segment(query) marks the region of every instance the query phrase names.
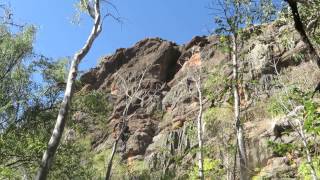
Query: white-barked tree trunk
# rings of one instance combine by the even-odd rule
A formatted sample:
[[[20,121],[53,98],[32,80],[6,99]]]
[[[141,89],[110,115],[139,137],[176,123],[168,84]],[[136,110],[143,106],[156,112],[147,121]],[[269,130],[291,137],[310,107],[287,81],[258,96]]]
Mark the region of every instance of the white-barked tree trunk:
[[[232,47],[232,55],[233,75],[233,83],[234,103],[234,117],[236,129],[236,136],[237,140],[240,164],[240,179],[243,180],[247,180],[248,178],[247,169],[246,148],[245,149],[244,134],[242,124],[240,118],[240,102],[238,78],[239,74],[238,69],[238,58],[237,39],[237,35],[233,34],[231,35]]]
[[[74,83],[75,83],[78,71],[78,67],[82,59],[84,58],[91,48],[94,41],[98,36],[102,30],[102,26],[100,10],[100,0],[94,0],[94,14],[95,12],[94,20],[94,24],[91,32],[85,44],[82,49],[74,55],[70,68],[69,72],[65,91],[63,99],[52,135],[48,144],[47,150],[44,152],[43,157],[35,180],[43,180],[47,179],[50,167],[53,161],[54,156],[59,145],[63,133],[67,118],[71,101],[73,94]]]

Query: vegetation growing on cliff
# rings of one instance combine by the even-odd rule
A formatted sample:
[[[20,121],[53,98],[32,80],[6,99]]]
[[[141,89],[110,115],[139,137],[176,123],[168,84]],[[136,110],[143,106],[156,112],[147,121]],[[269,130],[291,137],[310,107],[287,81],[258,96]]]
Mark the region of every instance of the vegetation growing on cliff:
[[[148,38],[137,43],[130,48],[120,48],[113,54],[100,58],[99,66],[84,73],[78,71],[78,65],[88,52],[101,31],[104,18],[100,13],[119,21],[117,8],[111,1],[101,0],[81,0],[77,5],[80,11],[85,13],[94,21],[92,32],[84,46],[74,57],[72,61],[68,58],[51,59],[39,54],[35,47],[37,28],[31,25],[21,25],[12,18],[14,14],[5,4],[0,5],[2,12],[0,24],[0,179],[95,179],[280,179],[287,178],[316,180],[320,177],[319,158],[320,110],[319,89],[314,89],[319,82],[320,71],[318,70],[320,37],[319,0],[305,1],[287,0],[283,1],[261,0],[254,2],[247,0],[225,0],[213,1],[208,11],[213,12],[215,27],[214,32],[205,36],[196,36],[188,43],[181,45],[158,38]],[[108,8],[100,7],[100,2]]]

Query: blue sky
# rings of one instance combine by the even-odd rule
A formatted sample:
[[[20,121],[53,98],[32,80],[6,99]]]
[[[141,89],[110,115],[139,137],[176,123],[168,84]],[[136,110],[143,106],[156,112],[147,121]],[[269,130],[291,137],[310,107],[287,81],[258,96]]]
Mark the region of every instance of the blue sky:
[[[95,66],[99,58],[105,55],[113,53],[118,48],[125,47],[129,47],[138,41],[148,37],[159,37],[176,42],[180,44],[188,42],[194,36],[208,34],[208,29],[213,28],[213,18],[206,6],[210,3],[210,0],[113,0],[112,2],[117,6],[120,16],[124,18],[124,23],[121,25],[110,18],[105,21],[102,33],[87,56],[83,61],[81,65],[83,71]],[[38,28],[35,44],[35,51],[48,57],[57,58],[71,56],[83,45],[92,27],[92,21],[85,15],[79,25],[72,24],[71,20],[75,12],[74,4],[77,0],[7,0],[11,6],[17,21],[36,25]]]

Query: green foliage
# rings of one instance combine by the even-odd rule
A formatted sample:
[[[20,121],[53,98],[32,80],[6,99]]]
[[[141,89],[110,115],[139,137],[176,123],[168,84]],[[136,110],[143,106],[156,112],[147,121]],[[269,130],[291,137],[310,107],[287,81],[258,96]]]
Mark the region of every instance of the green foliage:
[[[297,53],[293,55],[293,59],[296,63],[300,63],[301,62],[305,59],[305,55],[302,53]]]
[[[302,21],[305,25],[307,25],[312,21],[316,20],[319,22],[320,1],[320,0],[314,0],[311,2],[313,3],[309,5],[299,4],[299,11]],[[309,30],[309,36],[310,36],[312,41],[318,45],[320,45],[320,28],[319,23],[316,23],[314,27],[310,29]]]
[[[208,79],[205,81],[204,86],[204,95],[211,101],[217,101],[222,98],[225,93],[227,89],[226,87],[229,83],[229,81],[226,75],[225,75],[223,71],[223,67],[218,67],[209,72],[209,74]]]
[[[224,174],[225,173],[223,167],[222,169],[221,162],[218,160],[211,159],[207,158],[204,158],[203,167],[204,173],[204,177],[207,179],[222,179]],[[189,178],[190,180],[194,180],[198,179],[198,174],[199,170],[198,165],[194,165],[193,169],[192,170],[189,174]]]
[[[308,133],[317,134],[315,135],[320,135],[320,115],[319,108],[318,110],[319,105],[310,100],[306,100],[308,101],[305,101],[304,106],[305,114],[304,112],[305,119],[304,124],[304,128]]]
[[[30,92],[33,84],[30,79],[32,70],[28,64],[27,58],[32,52],[33,35],[35,31],[33,27],[29,27],[25,29],[21,32],[14,34],[10,32],[6,26],[0,25],[0,82],[0,115],[1,123],[0,129],[4,128],[15,121],[20,118],[21,114],[20,112],[28,106],[28,101],[30,101]]]
[[[49,134],[53,125],[51,120],[56,118],[57,112],[55,106],[60,99],[59,96],[61,90],[52,88],[55,86],[48,82],[47,86],[40,85],[32,79],[37,70],[51,70],[51,67],[42,67],[30,58],[33,48],[33,42],[35,30],[33,27],[28,27],[21,32],[14,34],[8,31],[5,27],[1,26],[0,47],[1,52],[0,55],[2,59],[0,62],[0,77],[1,81],[0,86],[0,117],[1,121],[0,132],[0,170],[0,179],[4,178],[19,177],[25,175],[28,177],[33,177],[41,155],[47,145]]]
[[[294,86],[288,86],[287,89],[280,92],[272,96],[268,101],[268,109],[267,109],[271,116],[275,116],[282,115],[289,113],[295,107],[299,105],[302,105],[305,97],[306,97],[306,94]]]
[[[206,129],[210,136],[216,136],[219,131],[221,131],[221,129],[224,129],[224,133],[231,132],[233,128],[231,124],[233,123],[233,114],[232,107],[230,106],[226,106],[224,107],[215,107],[207,109],[204,113],[203,118],[204,116],[204,121],[206,125]]]
[[[271,179],[266,175],[255,175],[257,176],[253,176],[252,179],[253,180],[266,180]]]
[[[109,105],[106,93],[99,91],[89,91],[91,92],[81,93],[76,95],[74,99],[74,103],[75,109],[80,110],[84,112],[86,112],[96,116],[101,115],[102,115],[106,116],[110,109],[110,105]]]
[[[50,176],[53,180],[57,177],[58,177],[62,179],[77,179],[82,180],[91,179],[96,176],[95,175],[95,171],[93,168],[93,163],[92,156],[87,152],[85,147],[81,146],[76,143],[63,143],[59,148],[57,152],[57,156],[53,164],[52,171],[50,172]]]
[[[47,146],[48,138],[50,134],[47,131],[51,128],[40,126],[34,126],[33,132],[28,129],[25,125],[25,130],[18,128],[15,129],[23,132],[18,133],[15,131],[7,131],[9,133],[1,134],[0,143],[1,148],[0,153],[1,154],[0,161],[0,179],[15,177],[21,177],[25,174],[27,177],[32,178],[36,172],[39,165],[40,156]],[[93,171],[91,161],[86,151],[85,147],[76,143],[63,143],[58,147],[58,152],[51,170],[50,173],[50,177],[62,177],[66,179],[91,179],[93,176]]]
[[[71,23],[75,24],[79,24],[81,20],[81,16],[83,13],[87,13],[88,15],[88,8],[87,10],[88,5],[91,5],[90,0],[78,0],[74,5],[76,11],[71,20]]]
[[[229,37],[228,39],[227,36],[223,35],[221,35],[219,39],[219,43],[217,44],[217,48],[223,52],[223,53],[227,53],[231,52],[230,43]]]
[[[312,3],[298,3],[298,10],[303,23],[304,23],[305,27],[307,27],[312,21],[319,22],[319,18],[320,4],[320,0],[313,0]],[[307,29],[307,32],[312,42],[316,44],[316,45],[320,45],[320,28],[319,23],[316,23],[314,27],[310,29]],[[289,11],[286,3],[285,2],[285,6],[282,7],[281,12],[280,14],[279,12],[279,19],[276,20],[279,22],[285,22],[285,24],[292,24],[293,20],[291,12]]]
[[[165,111],[157,109],[158,110],[156,110],[152,113],[152,117],[158,120],[164,119],[163,118],[165,114]]]
[[[279,96],[281,95],[276,95],[278,96],[274,96],[269,99],[268,106],[268,111],[270,114],[270,115],[274,116],[283,115],[287,113],[287,111],[286,107],[290,106],[288,102],[286,97],[281,99],[279,99]]]
[[[53,126],[54,121],[58,113],[58,106],[61,101],[61,87],[57,87],[58,83],[65,82],[67,60],[51,61],[41,56],[39,61],[32,59],[36,56],[31,56],[33,52],[33,44],[35,28],[31,26],[23,29],[22,31],[10,32],[10,28],[0,25],[0,95],[0,179],[20,179],[24,176],[29,179],[33,178],[39,165],[43,151],[46,149]],[[53,178],[60,177],[66,179],[92,179],[91,159],[87,155],[86,146],[69,143],[62,143],[59,148],[49,176]],[[40,77],[44,77],[40,80],[34,81],[33,77]]]
[[[254,24],[260,24],[270,22],[277,18],[279,9],[275,5],[272,0],[261,0],[255,3],[249,0],[225,0],[223,1],[219,1],[219,3],[213,3],[213,6],[220,6],[223,10],[223,15],[215,17],[215,22],[218,26],[215,32],[218,34],[228,35],[229,33],[238,34],[245,37],[253,33],[251,32],[247,32],[243,31],[246,27],[250,27]]]
[[[196,140],[197,138],[197,127],[195,123],[193,122],[189,123],[188,122],[186,129],[186,133],[187,137],[191,140]]]
[[[230,106],[226,106],[224,107],[215,107],[207,109],[204,114],[204,119],[206,123],[210,123],[216,121],[232,121],[233,119],[233,114],[232,107]]]
[[[279,36],[278,35],[278,40],[280,43],[285,49],[285,50],[289,50],[294,48],[295,46],[295,35],[294,37],[295,33],[290,29],[288,28],[284,30],[283,30]]]
[[[36,159],[38,159],[38,155],[42,153],[45,148],[46,144],[42,143],[42,140],[40,136],[34,136],[33,134],[21,133],[9,132],[5,134],[1,134],[0,141],[1,150],[0,151],[0,179],[4,178],[8,178],[18,176],[16,177],[21,177],[23,172],[19,171],[23,168],[26,174],[33,173],[38,164],[37,165]]]
[[[25,174],[29,179],[33,178],[39,165],[39,161],[44,150],[46,149],[47,145],[53,125],[53,121],[48,121],[56,118],[57,111],[43,111],[35,110],[37,111],[25,116],[24,122],[17,127],[12,126],[0,135],[0,179],[4,179],[17,176],[17,177],[21,177]],[[53,178],[58,176],[67,179],[92,179],[92,161],[88,153],[86,145],[75,142],[76,143],[63,143],[59,146],[57,154],[51,170],[49,176]]]
[[[112,109],[111,105],[108,103],[108,99],[107,94],[101,91],[91,91],[89,92],[80,92],[74,96],[72,104],[72,111],[75,112],[79,112],[83,113],[83,116],[85,116],[84,121],[80,122],[81,123],[74,124],[79,131],[80,129],[80,132],[85,133],[88,127],[91,126],[96,125],[97,128],[105,128],[106,124],[105,121]]]
[[[274,155],[277,156],[281,157],[286,155],[288,153],[292,152],[295,148],[295,146],[293,144],[289,143],[290,144],[281,143],[277,143],[273,141],[268,141],[268,148],[269,146],[272,150]]]
[[[310,164],[306,161],[304,161],[299,165],[298,170],[298,174],[301,179],[307,180],[311,180],[313,179],[311,173],[311,169]],[[319,157],[313,157],[313,161],[312,164],[315,169],[316,173],[319,178],[320,174],[320,161]]]
[[[93,165],[95,170],[96,168],[96,176],[99,177],[99,176],[102,177],[104,176],[106,168],[106,161],[108,157],[109,154],[111,154],[111,150],[109,149],[105,150],[99,152],[96,152],[93,156]],[[117,155],[116,154],[115,159],[118,159]]]
[[[291,88],[286,92],[281,93],[271,98],[271,100],[269,103],[269,112],[274,114],[275,115],[284,114],[288,113],[288,110],[293,109],[299,105],[303,105],[304,109],[303,120],[304,118],[304,127],[303,127],[306,131],[308,133],[319,135],[320,133],[320,119],[319,104],[310,99],[310,93],[306,93],[297,88],[293,87],[294,88]]]
[[[1,36],[0,45],[0,56],[1,60],[0,67],[0,76],[1,80],[5,77],[9,76],[11,71],[16,67],[16,65],[23,63],[23,60],[32,52],[33,48],[32,44],[34,39],[35,28],[31,26],[26,28],[21,32],[14,34],[10,33],[7,27],[5,26],[1,26],[0,24],[0,38]]]
[[[1,165],[0,168],[0,177],[4,179],[19,179],[21,177],[21,173],[18,173],[17,170],[11,169],[13,168],[6,167]]]
[[[88,3],[89,5],[89,0],[80,0],[79,5],[80,3],[80,7],[84,10],[86,10]]]
[[[104,149],[98,152],[92,152],[93,160],[93,166],[95,174],[95,178],[96,177],[99,179],[103,179],[105,175],[106,172],[107,160],[109,160],[111,152],[111,149]],[[112,173],[112,179],[126,179],[126,178],[128,175],[129,169],[126,164],[121,161],[121,157],[116,153],[113,160]]]
[[[238,32],[242,26],[243,27],[253,24],[253,19],[254,21],[251,11],[250,13],[251,8],[251,4],[250,0],[225,0],[220,3],[214,5],[220,5],[221,7],[220,8],[224,9],[224,17],[219,16],[215,17],[215,22],[218,26],[219,27],[215,30],[217,34],[221,34],[238,33]]]
[[[140,180],[147,180],[152,179],[152,176],[150,176],[150,172],[149,168],[143,160],[135,160],[131,162],[130,161],[129,170],[129,174],[128,174],[131,179],[135,179],[136,178]]]
[[[47,58],[43,58],[34,64],[39,68],[41,68],[43,69],[42,74],[43,80],[48,83],[55,84],[57,84],[66,83],[67,75],[68,69],[67,71],[68,59],[66,58],[64,58],[53,61]]]
[[[256,13],[257,15],[256,17],[258,21],[259,19],[261,23],[267,23],[273,21],[275,18],[276,20],[277,13],[277,9],[275,5],[274,5],[272,0],[260,0],[258,5]]]

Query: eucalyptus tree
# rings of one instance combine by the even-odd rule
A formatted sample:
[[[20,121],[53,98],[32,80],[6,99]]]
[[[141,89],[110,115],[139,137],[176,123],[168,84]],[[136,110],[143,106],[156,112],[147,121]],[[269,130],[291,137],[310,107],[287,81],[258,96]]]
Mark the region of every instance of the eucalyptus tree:
[[[255,8],[256,10],[255,15],[256,13],[255,20],[259,23],[268,23],[276,19],[277,17],[277,13],[279,10],[277,6],[274,2],[273,0],[259,0],[257,3],[257,7]]]
[[[204,168],[203,151],[203,122],[202,118],[203,112],[203,101],[201,85],[201,70],[197,78],[197,79],[194,80],[196,85],[196,88],[198,92],[199,106],[199,110],[197,120],[197,129],[199,149],[198,152],[198,164],[199,172],[198,170],[199,179],[203,180],[205,179],[204,175],[204,171],[203,166]]]
[[[62,92],[66,75],[67,59],[62,59],[56,61],[34,53],[33,48],[34,38],[36,34],[36,27],[28,25],[20,25],[11,18],[15,15],[4,5],[0,5],[0,106],[0,179],[32,179],[39,164],[38,160],[41,154],[45,149],[50,136],[50,131],[53,126],[52,120],[58,112],[58,105],[61,101]],[[64,143],[59,147],[60,152],[52,169],[51,178],[58,174],[63,178],[90,178],[92,168],[83,168],[90,160],[80,164],[84,149],[78,145],[70,143],[68,144]],[[2,16],[2,10],[4,11]]]
[[[83,58],[85,57],[91,48],[95,40],[99,35],[102,30],[102,26],[103,18],[101,14],[101,9],[100,5],[103,0],[95,0],[91,1],[85,0],[81,0],[79,3],[81,8],[88,13],[93,20],[94,23],[90,34],[87,40],[82,48],[76,53],[75,53],[71,63],[69,73],[67,79],[65,91],[56,122],[55,126],[53,130],[52,135],[48,144],[47,150],[44,152],[41,164],[38,171],[36,178],[39,180],[46,179],[48,175],[50,167],[53,161],[54,155],[55,155],[61,139],[66,122],[69,111],[72,95],[73,97],[73,91],[78,72],[78,67]]]
[[[240,172],[240,179],[244,180],[248,179],[248,168],[246,151],[243,126],[241,121],[240,106],[239,83],[240,85],[239,72],[239,61],[240,55],[239,50],[242,44],[241,30],[247,26],[252,25],[254,21],[253,14],[251,10],[252,4],[251,0],[218,0],[218,4],[220,8],[219,15],[215,18],[215,22],[219,27],[215,31],[223,37],[227,37],[228,44],[228,48],[230,51],[230,55],[232,62],[232,88],[234,100],[234,119],[236,135],[237,143],[237,151],[239,156]]]
[[[52,69],[60,69],[55,62],[49,63],[48,61],[41,58],[33,52],[33,45],[36,29],[32,26],[15,26],[13,22],[9,24],[4,22],[0,22],[0,79],[0,148],[0,179],[20,178],[21,176],[30,177],[31,172],[38,164],[36,160],[44,147],[46,137],[47,128],[51,126],[47,119],[52,113],[55,104],[59,98],[60,90],[54,87],[54,81],[48,80],[57,74]],[[39,76],[44,75],[45,71],[51,71],[51,77],[44,77],[42,85],[35,81],[34,77],[38,70],[43,73],[38,73]],[[40,68],[40,61],[46,62]]]
[[[217,18],[216,22],[219,26],[218,32],[225,34],[230,37],[230,41],[231,45],[230,46],[231,52],[233,79],[232,85],[234,100],[234,117],[236,133],[237,141],[237,148],[239,153],[240,167],[240,179],[244,180],[248,178],[247,169],[247,161],[245,144],[244,139],[244,132],[242,124],[240,118],[240,107],[239,84],[239,71],[238,73],[239,65],[238,61],[239,55],[238,49],[239,45],[239,31],[242,25],[246,23],[247,5],[251,2],[244,0],[245,1],[235,0],[228,0],[222,1],[218,1],[222,9],[222,17]]]
[[[27,100],[28,89],[30,89],[29,79],[31,72],[26,66],[26,57],[30,55],[33,49],[32,44],[33,40],[34,28],[30,27],[17,34],[12,34],[7,26],[2,25],[0,28],[0,34],[1,38],[0,47],[1,50],[0,55],[1,60],[0,65],[0,119],[1,129],[8,127],[11,123],[15,123],[19,118],[20,113],[26,104]]]

